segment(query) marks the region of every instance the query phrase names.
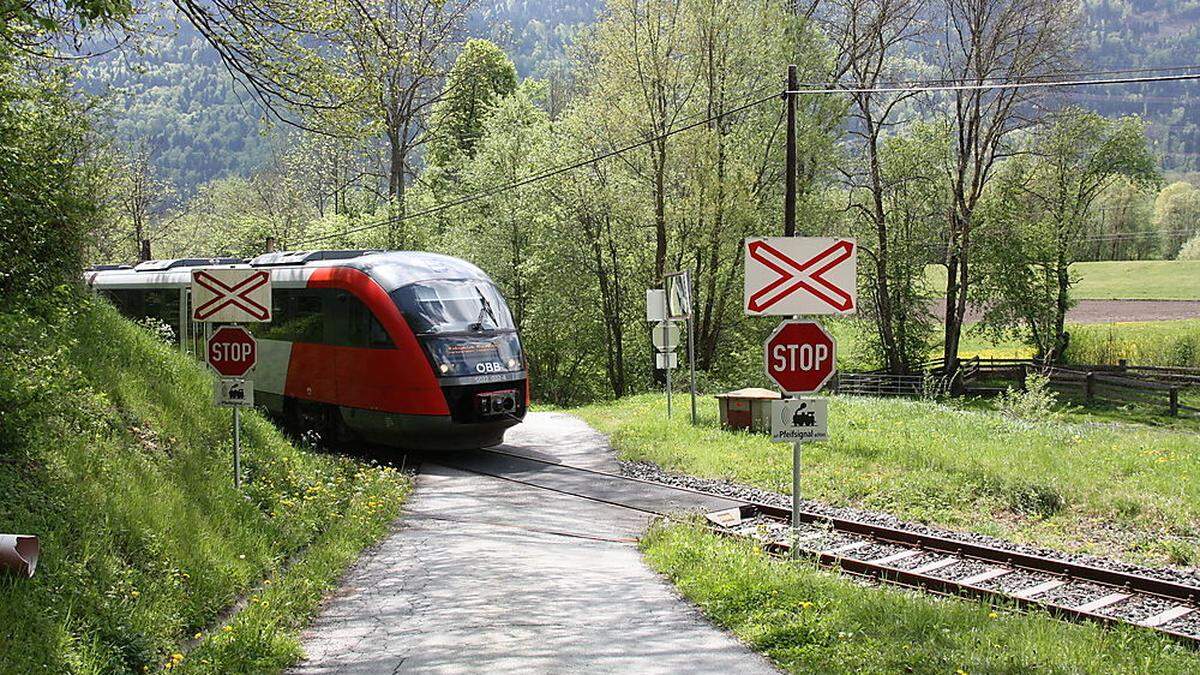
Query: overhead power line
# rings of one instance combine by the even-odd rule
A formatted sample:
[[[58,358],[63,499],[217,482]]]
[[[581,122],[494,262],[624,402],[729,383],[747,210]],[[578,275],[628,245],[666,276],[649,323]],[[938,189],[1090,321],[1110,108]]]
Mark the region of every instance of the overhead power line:
[[[1128,77],[1069,79],[1025,78],[1021,79],[983,78],[986,82],[941,80],[886,83],[882,86],[868,87],[857,87],[826,83],[816,83],[811,87],[773,93],[744,103],[729,110],[688,123],[665,132],[567,165],[532,174],[514,181],[475,192],[411,213],[356,227],[340,232],[301,240],[289,247],[300,247],[367,231],[431,215],[577,170],[723,118],[749,109],[791,93],[799,95],[826,95],[868,93],[912,93],[998,89],[1059,88],[1200,80],[1200,71],[1165,75],[1144,75]],[[1198,65],[1161,68],[1129,69],[1092,72],[1099,73],[1171,72],[1182,70],[1200,70]]]
[[[771,94],[745,103],[727,111],[701,119],[667,131],[659,135],[641,140],[591,157],[571,164],[533,174],[505,184],[482,190],[400,217],[396,217],[350,229],[343,232],[312,238],[298,242],[297,246],[328,240],[433,214],[470,203],[536,182],[552,178],[650,144],[703,125],[729,115],[735,114],[778,98],[778,93]]]
[[[1171,75],[1087,79],[1059,80],[1051,79],[1028,79],[978,83],[962,81],[943,84],[932,84],[862,87],[834,85],[822,85],[818,88],[803,88],[785,91],[785,95],[793,93],[800,95],[826,94],[883,93],[916,93],[946,91],[965,91],[999,89],[1058,88],[1160,82],[1200,80],[1200,73],[1184,73]]]

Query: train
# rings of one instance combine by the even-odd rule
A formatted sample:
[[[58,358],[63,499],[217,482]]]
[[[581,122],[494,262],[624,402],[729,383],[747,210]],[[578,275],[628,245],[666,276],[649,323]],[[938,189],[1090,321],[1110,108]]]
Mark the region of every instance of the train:
[[[123,315],[134,319],[155,318],[172,326],[180,349],[195,354],[205,354],[205,341],[217,325],[192,322],[190,286],[194,268],[235,267],[269,269],[272,288],[272,321],[246,324],[258,342],[258,362],[247,378],[253,382],[255,403],[292,428],[316,432],[321,439],[356,440],[410,450],[462,450],[495,446],[503,442],[505,431],[523,420],[530,402],[527,363],[511,312],[496,284],[477,266],[455,257],[431,253],[372,250],[275,251],[252,258],[193,258],[145,261],[134,266],[110,265],[88,268],[83,279],[91,289],[110,300]]]

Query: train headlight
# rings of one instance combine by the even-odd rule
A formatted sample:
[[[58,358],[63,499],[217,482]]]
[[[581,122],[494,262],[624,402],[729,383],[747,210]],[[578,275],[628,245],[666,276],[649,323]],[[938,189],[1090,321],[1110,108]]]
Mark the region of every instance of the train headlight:
[[[511,358],[507,360],[507,365],[509,369],[516,369],[518,363],[515,358]]]
[[[444,374],[449,372],[450,368],[450,365],[446,363],[442,363],[439,367],[440,372]]]

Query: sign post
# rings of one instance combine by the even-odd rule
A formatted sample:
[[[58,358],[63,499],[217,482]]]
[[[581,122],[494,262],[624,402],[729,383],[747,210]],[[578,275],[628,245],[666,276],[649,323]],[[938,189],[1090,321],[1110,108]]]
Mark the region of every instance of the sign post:
[[[851,238],[789,237],[745,239],[744,312],[751,316],[844,315],[854,313],[857,307],[856,243]],[[786,396],[796,397],[817,392],[834,376],[836,361],[836,340],[816,321],[789,320],[781,323],[764,344],[764,364],[768,378],[775,382]],[[802,442],[828,439],[827,400],[812,398],[785,398],[772,405],[772,440],[793,443],[792,524],[793,534],[799,529],[801,458]],[[787,215],[795,227],[790,205]]]
[[[684,271],[667,274],[664,278],[666,289],[667,308],[666,312],[669,319],[685,321],[688,334],[689,387],[691,402],[691,423],[696,425],[697,411],[696,394],[695,337],[694,322],[692,314],[692,299],[689,273]]]
[[[192,318],[195,322],[218,323],[269,322],[272,317],[272,305],[270,275],[266,270],[241,267],[193,269],[191,286]],[[257,342],[248,330],[238,325],[223,325],[210,333],[206,343],[206,362],[222,377],[215,382],[214,401],[218,406],[233,408],[233,475],[235,488],[240,490],[241,408],[254,406],[253,382],[244,378],[257,363]]]

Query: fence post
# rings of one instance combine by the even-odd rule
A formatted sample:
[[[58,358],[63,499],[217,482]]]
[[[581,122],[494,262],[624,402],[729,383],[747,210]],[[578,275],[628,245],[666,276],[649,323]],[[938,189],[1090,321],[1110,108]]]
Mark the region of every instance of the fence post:
[[[1090,371],[1085,375],[1084,388],[1085,399],[1089,401],[1093,400],[1094,396],[1094,372]]]
[[[1174,417],[1177,416],[1179,411],[1178,388],[1171,388],[1169,392],[1170,416]]]
[[[1118,360],[1118,368],[1120,372],[1124,373],[1127,369],[1128,363],[1127,359],[1122,358]]]
[[[1024,363],[1020,364],[1019,382],[1019,386],[1022,391],[1027,391],[1028,387],[1027,385],[1028,373],[1028,365]]]

